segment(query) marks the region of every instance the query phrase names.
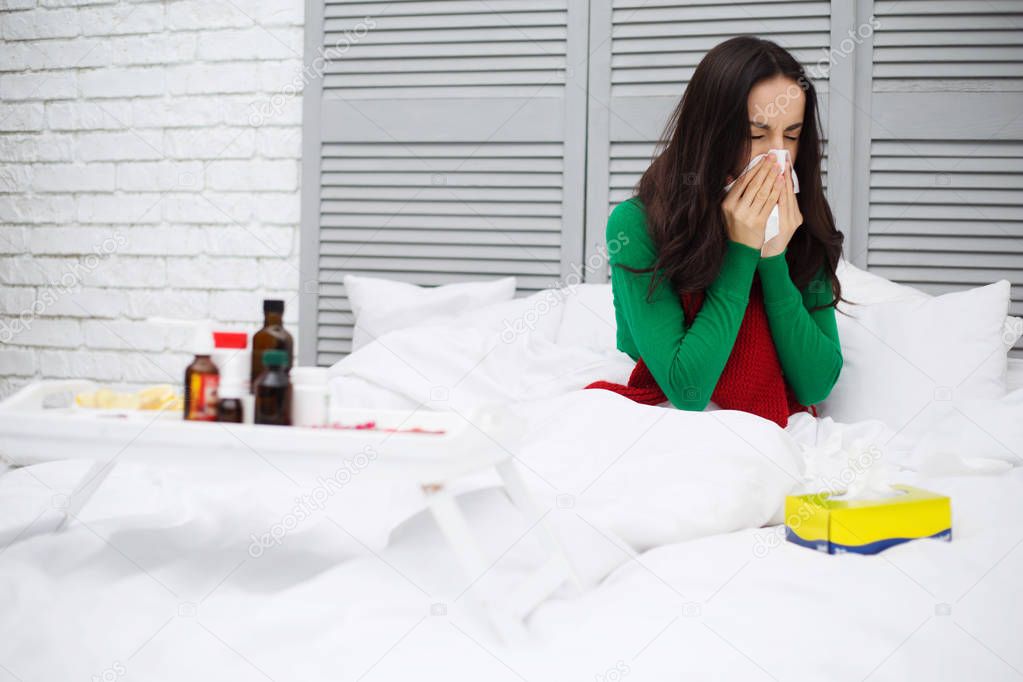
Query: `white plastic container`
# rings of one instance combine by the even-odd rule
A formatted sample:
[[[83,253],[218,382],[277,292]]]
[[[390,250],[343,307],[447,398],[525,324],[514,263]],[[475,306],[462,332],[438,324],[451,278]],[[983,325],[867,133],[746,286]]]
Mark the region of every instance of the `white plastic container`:
[[[328,368],[311,366],[294,366],[289,373],[292,386],[292,426],[305,427],[322,426],[327,423],[329,394],[327,384]]]
[[[220,383],[236,385],[243,391],[249,391],[249,376],[251,369],[251,354],[248,337],[242,332],[231,332],[220,330],[213,330],[211,337],[214,341],[211,357],[212,361],[216,364],[220,373]]]

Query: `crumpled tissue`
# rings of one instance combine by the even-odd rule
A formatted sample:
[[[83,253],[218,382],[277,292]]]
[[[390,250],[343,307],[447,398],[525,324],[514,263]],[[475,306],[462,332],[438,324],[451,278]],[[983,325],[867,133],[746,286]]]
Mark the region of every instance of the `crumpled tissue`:
[[[879,499],[899,494],[890,487],[893,470],[883,447],[892,433],[890,427],[879,420],[864,420],[855,424],[836,425],[827,430],[827,437],[813,445],[801,444],[805,461],[803,492],[809,493],[829,492],[833,497],[846,500],[859,499]]]

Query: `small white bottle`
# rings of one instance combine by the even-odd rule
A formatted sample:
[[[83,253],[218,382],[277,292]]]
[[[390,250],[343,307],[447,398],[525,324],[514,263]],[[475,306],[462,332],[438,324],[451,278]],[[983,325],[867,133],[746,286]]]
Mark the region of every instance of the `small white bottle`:
[[[292,383],[292,425],[308,427],[321,426],[326,425],[328,413],[328,368],[311,366],[296,366],[291,368],[289,375]]]

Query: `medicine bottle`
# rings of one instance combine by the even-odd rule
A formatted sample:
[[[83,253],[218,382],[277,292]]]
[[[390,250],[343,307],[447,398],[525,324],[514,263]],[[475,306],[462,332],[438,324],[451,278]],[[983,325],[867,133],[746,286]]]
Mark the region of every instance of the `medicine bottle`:
[[[184,386],[184,419],[195,421],[215,421],[217,417],[217,406],[219,378],[218,368],[211,359],[212,347],[212,335],[207,325],[198,325],[193,342],[194,361],[185,369]]]
[[[289,363],[289,354],[283,350],[274,349],[263,351],[262,360],[263,369],[255,383],[255,399],[254,424],[291,425],[291,408],[292,392],[287,367]]]
[[[263,354],[266,350],[277,349],[287,351],[287,370],[290,370],[293,356],[293,339],[290,333],[286,331],[283,325],[284,300],[268,299],[263,301],[264,321],[263,327],[254,334],[252,340],[252,347],[250,380],[253,393],[255,392],[255,383],[263,368]]]

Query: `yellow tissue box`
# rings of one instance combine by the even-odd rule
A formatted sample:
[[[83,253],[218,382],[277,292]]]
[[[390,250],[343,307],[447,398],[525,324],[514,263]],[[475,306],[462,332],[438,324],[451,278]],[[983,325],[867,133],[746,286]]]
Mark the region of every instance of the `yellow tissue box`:
[[[787,496],[785,508],[786,539],[797,544],[831,554],[847,553],[874,554],[906,541],[923,538],[951,540],[951,502],[949,497],[906,485],[892,485],[892,489],[902,492],[898,495],[884,498],[850,500],[832,499],[832,493],[818,493]]]

